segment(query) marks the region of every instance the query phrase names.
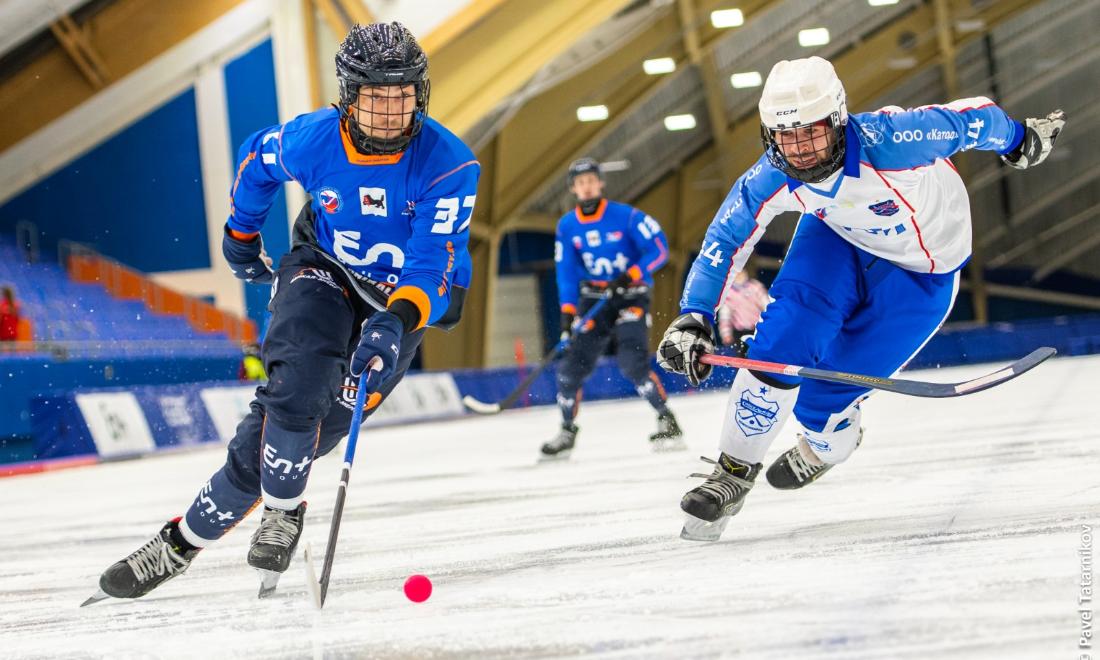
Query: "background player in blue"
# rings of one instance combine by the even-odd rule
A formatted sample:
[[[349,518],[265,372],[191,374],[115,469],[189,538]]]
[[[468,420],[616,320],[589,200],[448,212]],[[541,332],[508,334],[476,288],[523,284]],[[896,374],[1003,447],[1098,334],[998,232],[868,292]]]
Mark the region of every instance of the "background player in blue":
[[[563,416],[559,434],[541,447],[542,458],[566,458],[574,446],[579,427],[574,423],[582,396],[581,387],[614,336],[617,345],[616,354],[620,370],[658,413],[658,430],[649,437],[655,450],[683,449],[681,429],[667,405],[667,394],[649,365],[649,303],[653,274],[668,261],[667,242],[657,221],[636,208],[603,198],[604,183],[598,162],[585,157],[570,164],[568,175],[569,187],[579,204],[559,220],[554,247],[563,339],[573,331],[574,338],[558,366],[558,404]],[[587,328],[575,328],[577,320],[605,295],[611,297]]]
[[[225,229],[224,254],[235,274],[250,282],[272,282],[271,321],[261,352],[270,381],[256,390],[256,398],[229,445],[227,462],[207,482],[182,517],[168,522],[145,546],[108,568],[99,582],[104,594],[116,597],[139,597],[187,568],[200,549],[216,541],[262,501],[264,514],[250,546],[247,563],[266,572],[265,581],[286,570],[301,535],[306,504],[302,498],[312,461],[332,450],[349,429],[356,379],[372,361],[381,368],[357,382],[370,390],[367,416],[403,377],[427,326],[456,323],[470,270],[467,240],[480,166],[466,145],[427,115],[429,92],[427,58],[411,33],[398,23],[354,26],[336,54],[341,103],[255,133],[241,148],[230,216]],[[286,181],[298,181],[313,197],[295,222],[293,247],[273,274],[258,234],[278,188]]]
[[[662,367],[686,375],[694,385],[706,378],[712,368],[697,361],[700,354],[713,351],[713,311],[729,274],[740,270],[771,219],[784,210],[803,214],[755,335],[748,343],[748,358],[888,377],[905,365],[935,333],[951,310],[958,289],[959,271],[970,257],[971,231],[968,194],[949,157],[972,148],[998,152],[1007,165],[1023,170],[1046,159],[1065,122],[1060,110],[1044,118],[1016,122],[987,98],[973,98],[909,110],[894,107],[849,116],[843,87],[830,62],[813,57],[776,63],[766,82],[759,105],[765,153],[734,185],[711,224],[685,284],[680,315],[667,330],[658,351]],[[716,540],[753,485],[769,445],[792,412],[802,427],[796,446],[780,456],[767,470],[767,482],[779,489],[801,488],[850,456],[862,439],[860,403],[870,394],[866,388],[740,370],[733,383],[719,443],[721,453],[710,476],[681,499],[687,518],[682,536],[695,540]]]

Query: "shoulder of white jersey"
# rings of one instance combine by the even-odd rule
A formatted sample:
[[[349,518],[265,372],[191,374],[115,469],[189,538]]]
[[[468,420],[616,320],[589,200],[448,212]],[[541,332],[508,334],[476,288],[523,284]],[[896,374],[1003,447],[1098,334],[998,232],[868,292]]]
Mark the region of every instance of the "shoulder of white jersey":
[[[416,138],[417,170],[421,172],[429,188],[437,182],[461,170],[473,167],[475,172],[480,165],[471,149],[458,137],[437,121],[428,116]]]

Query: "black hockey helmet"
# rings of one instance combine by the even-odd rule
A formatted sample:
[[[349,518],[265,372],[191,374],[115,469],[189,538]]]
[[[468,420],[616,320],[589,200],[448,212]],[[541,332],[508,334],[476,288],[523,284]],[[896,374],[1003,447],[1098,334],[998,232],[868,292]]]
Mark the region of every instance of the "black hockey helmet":
[[[599,163],[595,159],[584,157],[574,161],[569,165],[567,177],[567,184],[571,187],[576,177],[586,173],[594,173],[602,182],[603,178]]]
[[[340,110],[353,143],[358,151],[367,155],[395,154],[403,151],[414,136],[418,134],[427,115],[430,87],[427,56],[410,31],[398,22],[353,26],[340,46],[335,58],[337,76],[339,84]],[[377,86],[400,86],[413,85],[416,103],[411,122],[399,137],[386,139],[370,136],[355,118],[349,116],[349,108],[358,106],[360,89],[362,85]]]

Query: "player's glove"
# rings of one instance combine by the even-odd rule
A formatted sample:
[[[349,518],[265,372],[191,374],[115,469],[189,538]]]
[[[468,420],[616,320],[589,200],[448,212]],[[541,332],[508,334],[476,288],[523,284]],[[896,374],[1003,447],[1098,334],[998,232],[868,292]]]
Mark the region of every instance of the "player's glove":
[[[700,313],[686,313],[676,318],[666,331],[657,350],[658,364],[665,370],[685,376],[691,385],[697,386],[709,377],[713,367],[699,361],[700,355],[714,352],[714,336],[712,324]]]
[[[374,313],[363,325],[358,346],[352,356],[350,370],[352,375],[358,377],[370,366],[372,372],[369,377],[360,381],[361,385],[367,387],[369,394],[374,392],[395,372],[400,352],[401,342],[404,332],[404,325],[399,317],[389,311],[380,311]]]
[[[571,336],[576,318],[575,314],[563,311],[561,314],[561,320],[560,327],[561,331],[559,340],[564,341]]]
[[[1028,118],[1023,122],[1025,129],[1025,135],[1019,146],[1011,152],[1001,156],[1002,160],[1011,167],[1022,170],[1039,164],[1047,158],[1052,150],[1059,135],[1065,124],[1065,113],[1061,110],[1055,110],[1043,118]]]
[[[249,241],[240,240],[231,235],[230,228],[225,225],[222,246],[223,254],[233,273],[236,277],[250,283],[272,283],[274,276],[271,268],[272,260],[265,253],[261,237],[257,235]]]
[[[612,299],[620,299],[625,296],[631,287],[634,280],[630,273],[624,272],[618,276],[615,280],[611,281],[608,286],[608,290]]]

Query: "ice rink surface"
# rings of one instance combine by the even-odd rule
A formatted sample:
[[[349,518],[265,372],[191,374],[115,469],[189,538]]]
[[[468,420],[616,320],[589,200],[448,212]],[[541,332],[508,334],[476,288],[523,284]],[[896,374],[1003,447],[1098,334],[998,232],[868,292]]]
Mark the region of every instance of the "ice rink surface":
[[[606,658],[1077,658],[1082,531],[1100,522],[1100,357],[1054,360],[1000,388],[955,400],[927,400],[880,393],[865,404],[863,446],[843,465],[802,491],[777,492],[762,478],[718,544],[681,541],[680,495],[700,481],[685,476],[708,468],[697,457],[714,455],[726,394],[680,396],[671,403],[688,435],[689,452],[652,454],[646,444],[655,418],[641,400],[584,405],[577,449],[568,463],[535,465],[539,444],[555,432],[557,411],[549,408],[367,432],[361,435],[328,603],[320,613],[307,600],[300,556],[270,601],[256,601],[258,577],[244,560],[257,515],[198,557],[188,572],[138,601],[110,601],[80,609],[105,567],[140,546],[168,518],[179,514],[224,456],[215,449],[0,480],[4,511],[0,547],[0,657],[6,658],[311,658],[541,658],[579,656]],[[310,506],[304,538],[323,553],[343,447],[316,465],[307,494]],[[415,572],[431,576],[436,588],[429,602],[414,605],[401,592],[404,579]],[[907,374],[939,381],[959,380],[990,370],[985,366]],[[793,443],[793,422],[768,452],[769,461]]]

